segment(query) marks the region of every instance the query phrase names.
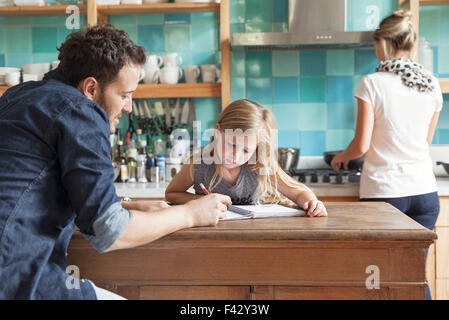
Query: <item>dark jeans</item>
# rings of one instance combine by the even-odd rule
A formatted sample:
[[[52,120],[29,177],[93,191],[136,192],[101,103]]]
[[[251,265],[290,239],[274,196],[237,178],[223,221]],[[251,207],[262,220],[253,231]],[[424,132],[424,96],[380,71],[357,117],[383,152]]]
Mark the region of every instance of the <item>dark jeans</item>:
[[[364,198],[359,201],[378,201],[387,202],[423,226],[432,231],[437,220],[440,208],[438,194],[437,192],[413,196],[394,198]],[[429,287],[426,285],[426,300],[430,300],[431,298]],[[427,259],[427,248],[425,251],[425,256]]]

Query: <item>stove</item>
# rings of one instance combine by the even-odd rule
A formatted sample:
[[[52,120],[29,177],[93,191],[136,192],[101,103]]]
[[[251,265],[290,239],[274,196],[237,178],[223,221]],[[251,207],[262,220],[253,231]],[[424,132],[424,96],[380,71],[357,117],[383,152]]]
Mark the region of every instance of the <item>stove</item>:
[[[360,183],[360,179],[361,171],[357,170],[342,170],[338,173],[331,169],[319,168],[321,169],[294,169],[289,172],[291,176],[300,182],[307,184],[322,183],[346,184],[347,183]]]

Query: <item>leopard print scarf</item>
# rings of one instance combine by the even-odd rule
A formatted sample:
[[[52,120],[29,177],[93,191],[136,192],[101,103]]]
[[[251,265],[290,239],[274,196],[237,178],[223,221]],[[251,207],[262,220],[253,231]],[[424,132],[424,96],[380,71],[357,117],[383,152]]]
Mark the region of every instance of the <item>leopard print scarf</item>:
[[[422,92],[433,92],[435,89],[434,81],[430,72],[423,68],[423,66],[409,59],[408,60],[397,59],[391,60],[382,61],[376,69],[376,72],[391,72],[395,74],[400,75],[403,82],[406,86],[413,87]]]

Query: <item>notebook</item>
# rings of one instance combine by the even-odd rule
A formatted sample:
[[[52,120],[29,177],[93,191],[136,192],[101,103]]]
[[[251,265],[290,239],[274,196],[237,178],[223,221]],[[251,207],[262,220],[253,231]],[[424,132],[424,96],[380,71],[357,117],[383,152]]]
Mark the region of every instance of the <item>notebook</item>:
[[[228,209],[226,213],[226,217],[221,219],[222,221],[229,220],[252,219],[257,218],[284,217],[305,216],[306,212],[302,209],[294,208],[283,206],[276,204],[268,204],[266,205],[228,205]]]

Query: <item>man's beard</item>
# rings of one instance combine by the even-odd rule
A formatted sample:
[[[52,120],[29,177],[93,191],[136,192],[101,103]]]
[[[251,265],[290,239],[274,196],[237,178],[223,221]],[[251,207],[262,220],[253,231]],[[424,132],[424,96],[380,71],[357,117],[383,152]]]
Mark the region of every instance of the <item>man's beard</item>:
[[[97,104],[104,109],[107,114],[109,122],[110,128],[110,132],[114,134],[116,129],[113,123],[114,120],[116,116],[115,117],[112,113],[112,108],[107,105],[105,97],[104,91],[105,90],[101,89],[100,94],[98,99]]]

